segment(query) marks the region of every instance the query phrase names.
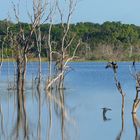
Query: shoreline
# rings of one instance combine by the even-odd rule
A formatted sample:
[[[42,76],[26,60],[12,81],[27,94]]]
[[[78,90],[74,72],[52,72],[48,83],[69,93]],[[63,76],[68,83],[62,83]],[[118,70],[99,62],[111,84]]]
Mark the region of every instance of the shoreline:
[[[80,59],[76,59],[69,62],[109,62],[111,61],[103,60],[90,60]],[[16,62],[14,58],[8,58],[10,59],[6,58],[3,58],[3,62]],[[38,58],[30,58],[29,57],[28,62],[39,62]],[[42,59],[41,57],[41,62],[48,62],[48,59],[43,57]],[[128,62],[134,62],[131,60],[127,60],[123,61],[114,61],[117,62],[125,62],[123,63]],[[140,61],[135,61],[138,62]]]

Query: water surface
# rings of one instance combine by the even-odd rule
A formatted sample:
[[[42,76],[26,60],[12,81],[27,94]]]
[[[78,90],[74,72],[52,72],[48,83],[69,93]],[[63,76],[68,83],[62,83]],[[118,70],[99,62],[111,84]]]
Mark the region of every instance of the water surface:
[[[29,63],[27,69],[27,77],[25,94],[26,96],[26,114],[27,122],[26,120],[27,128],[23,127],[25,123],[22,118],[18,120],[17,109],[16,95],[16,91],[12,90],[6,90],[13,85],[15,69],[15,63],[4,63],[2,69],[0,76],[0,139],[4,140],[7,139],[9,140],[17,138],[17,134],[19,139],[24,139],[25,131],[27,134],[27,139],[36,140],[81,140],[120,140],[135,140],[136,134],[139,133],[139,126],[135,127],[133,118],[131,114],[132,106],[135,95],[135,81],[130,73],[130,67],[131,63],[119,63],[118,78],[122,85],[122,87],[126,94],[125,99],[125,103],[124,120],[122,120],[121,111],[121,96],[116,87],[114,81],[113,77],[113,73],[111,69],[105,69],[106,63],[84,62],[73,62],[69,64],[71,68],[71,72],[66,75],[65,84],[66,90],[62,91],[54,91],[50,94],[45,92],[44,87],[46,82],[47,70],[47,63],[42,63],[42,87],[41,94],[37,92],[36,85],[37,67],[38,63]],[[108,111],[104,117],[102,108],[112,108],[112,111]],[[140,120],[140,113],[138,110],[136,121]],[[137,69],[140,69],[140,65],[137,63]],[[122,130],[122,121],[124,121],[124,127]],[[120,132],[121,134],[121,139],[120,136]]]

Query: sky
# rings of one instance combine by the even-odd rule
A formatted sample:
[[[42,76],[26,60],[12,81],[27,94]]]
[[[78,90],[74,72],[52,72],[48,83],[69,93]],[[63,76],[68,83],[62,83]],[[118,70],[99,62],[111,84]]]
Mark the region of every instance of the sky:
[[[77,6],[73,15],[72,22],[73,23],[81,22],[85,22],[102,23],[106,21],[120,21],[123,23],[139,25],[140,27],[140,0],[78,0]],[[13,21],[14,20],[13,15],[12,1],[17,4],[18,0],[0,0],[0,19],[5,19],[9,14]],[[32,0],[20,0],[20,19],[25,22],[28,22],[29,20],[28,16],[27,15],[27,11],[32,11]],[[61,1],[63,0],[59,0]]]

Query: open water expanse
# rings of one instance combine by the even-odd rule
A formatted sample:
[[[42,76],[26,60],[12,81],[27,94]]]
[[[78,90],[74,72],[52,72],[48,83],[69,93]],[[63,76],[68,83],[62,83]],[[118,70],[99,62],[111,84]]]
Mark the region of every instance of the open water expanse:
[[[110,69],[105,69],[106,63],[84,62],[74,62],[70,63],[71,71],[66,75],[65,84],[65,91],[55,91],[54,89],[52,93],[45,93],[44,86],[46,82],[47,67],[47,63],[42,63],[42,89],[40,94],[36,88],[37,75],[37,71],[38,63],[36,62],[28,63],[27,72],[26,88],[25,92],[26,98],[25,108],[26,112],[26,121],[21,117],[19,120],[17,109],[17,103],[16,90],[11,89],[14,85],[14,63],[9,63],[4,63],[2,69],[0,76],[0,140],[10,140],[21,139],[38,140],[139,140],[140,130],[140,111],[138,109],[137,115],[135,119],[133,119],[131,114],[133,102],[135,97],[135,81],[130,72],[131,67],[132,63],[119,63],[118,74],[118,78],[126,95],[125,98],[125,105],[124,116],[121,115],[121,96],[116,87],[114,82],[113,71]],[[111,109],[104,114],[102,108],[109,108]],[[138,70],[140,70],[140,63],[136,64]]]

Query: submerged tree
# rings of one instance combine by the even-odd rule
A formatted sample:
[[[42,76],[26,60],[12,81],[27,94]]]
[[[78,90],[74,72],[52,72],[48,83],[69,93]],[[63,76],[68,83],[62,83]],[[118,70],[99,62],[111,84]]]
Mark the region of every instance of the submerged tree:
[[[60,15],[61,24],[60,28],[62,29],[62,34],[61,38],[59,42],[56,42],[58,48],[60,48],[57,51],[53,50],[53,45],[52,45],[54,41],[53,41],[51,37],[52,23],[52,15],[50,16],[50,20],[49,37],[48,41],[49,51],[49,70],[50,76],[48,81],[46,87],[47,90],[51,88],[53,84],[55,84],[57,89],[64,89],[64,83],[65,75],[68,69],[68,62],[69,62],[75,58],[76,52],[80,44],[80,41],[77,42],[74,46],[75,46],[74,49],[70,55],[69,51],[71,48],[73,42],[75,38],[75,35],[70,36],[70,23],[71,17],[74,11],[77,1],[75,0],[69,0],[64,2],[68,8],[67,16],[65,17],[61,7],[59,1],[56,1],[56,8],[58,11]],[[56,71],[55,75],[52,75],[52,67],[53,69],[52,63],[53,59],[55,62],[55,69]],[[56,58],[53,58],[54,55],[52,54],[55,54]]]
[[[135,114],[137,111],[140,105],[139,93],[140,91],[140,72],[137,72],[136,66],[135,65],[135,61],[134,61],[132,66],[133,68],[133,70],[134,72],[131,71],[131,75],[132,75],[136,82],[136,93],[135,98],[133,104],[132,110],[132,114]]]
[[[121,95],[122,99],[122,100],[121,104],[122,102],[121,113],[122,125],[121,130],[116,139],[116,140],[120,140],[122,135],[122,133],[124,129],[124,109],[125,105],[124,107],[125,101],[125,94],[122,88],[121,84],[118,79],[118,72],[117,74],[118,67],[117,63],[113,62],[109,62],[106,67],[107,68],[111,68],[113,71],[114,75],[114,79],[116,86],[118,90]]]
[[[111,68],[112,69],[114,74],[114,78],[115,84],[118,90],[122,97],[122,115],[124,112],[124,104],[125,94],[123,90],[122,89],[121,83],[119,82],[118,77],[117,71],[118,67],[117,63],[113,62],[109,62],[106,67],[107,68]]]
[[[25,107],[23,109],[23,106],[25,106],[25,94],[24,95],[25,87],[26,76],[27,66],[28,57],[31,53],[31,50],[34,45],[33,37],[36,35],[36,41],[38,53],[39,57],[40,55],[40,46],[41,48],[40,41],[40,18],[42,14],[41,8],[40,10],[40,5],[33,5],[34,19],[33,19],[31,24],[28,25],[28,32],[25,25],[20,22],[19,9],[19,3],[17,7],[13,4],[13,8],[15,15],[17,23],[16,25],[17,27],[17,31],[15,31],[13,26],[10,26],[8,32],[8,44],[6,45],[10,46],[13,51],[14,55],[13,53],[16,63],[16,69],[17,67],[16,74],[16,80],[17,98],[19,113],[20,114],[24,113],[25,115]],[[40,4],[41,2],[42,1],[38,0],[37,3]],[[33,4],[35,1],[36,0],[33,0]],[[35,9],[36,7],[37,9],[37,10]],[[40,76],[40,71],[39,74]],[[40,57],[39,58],[40,60]]]

